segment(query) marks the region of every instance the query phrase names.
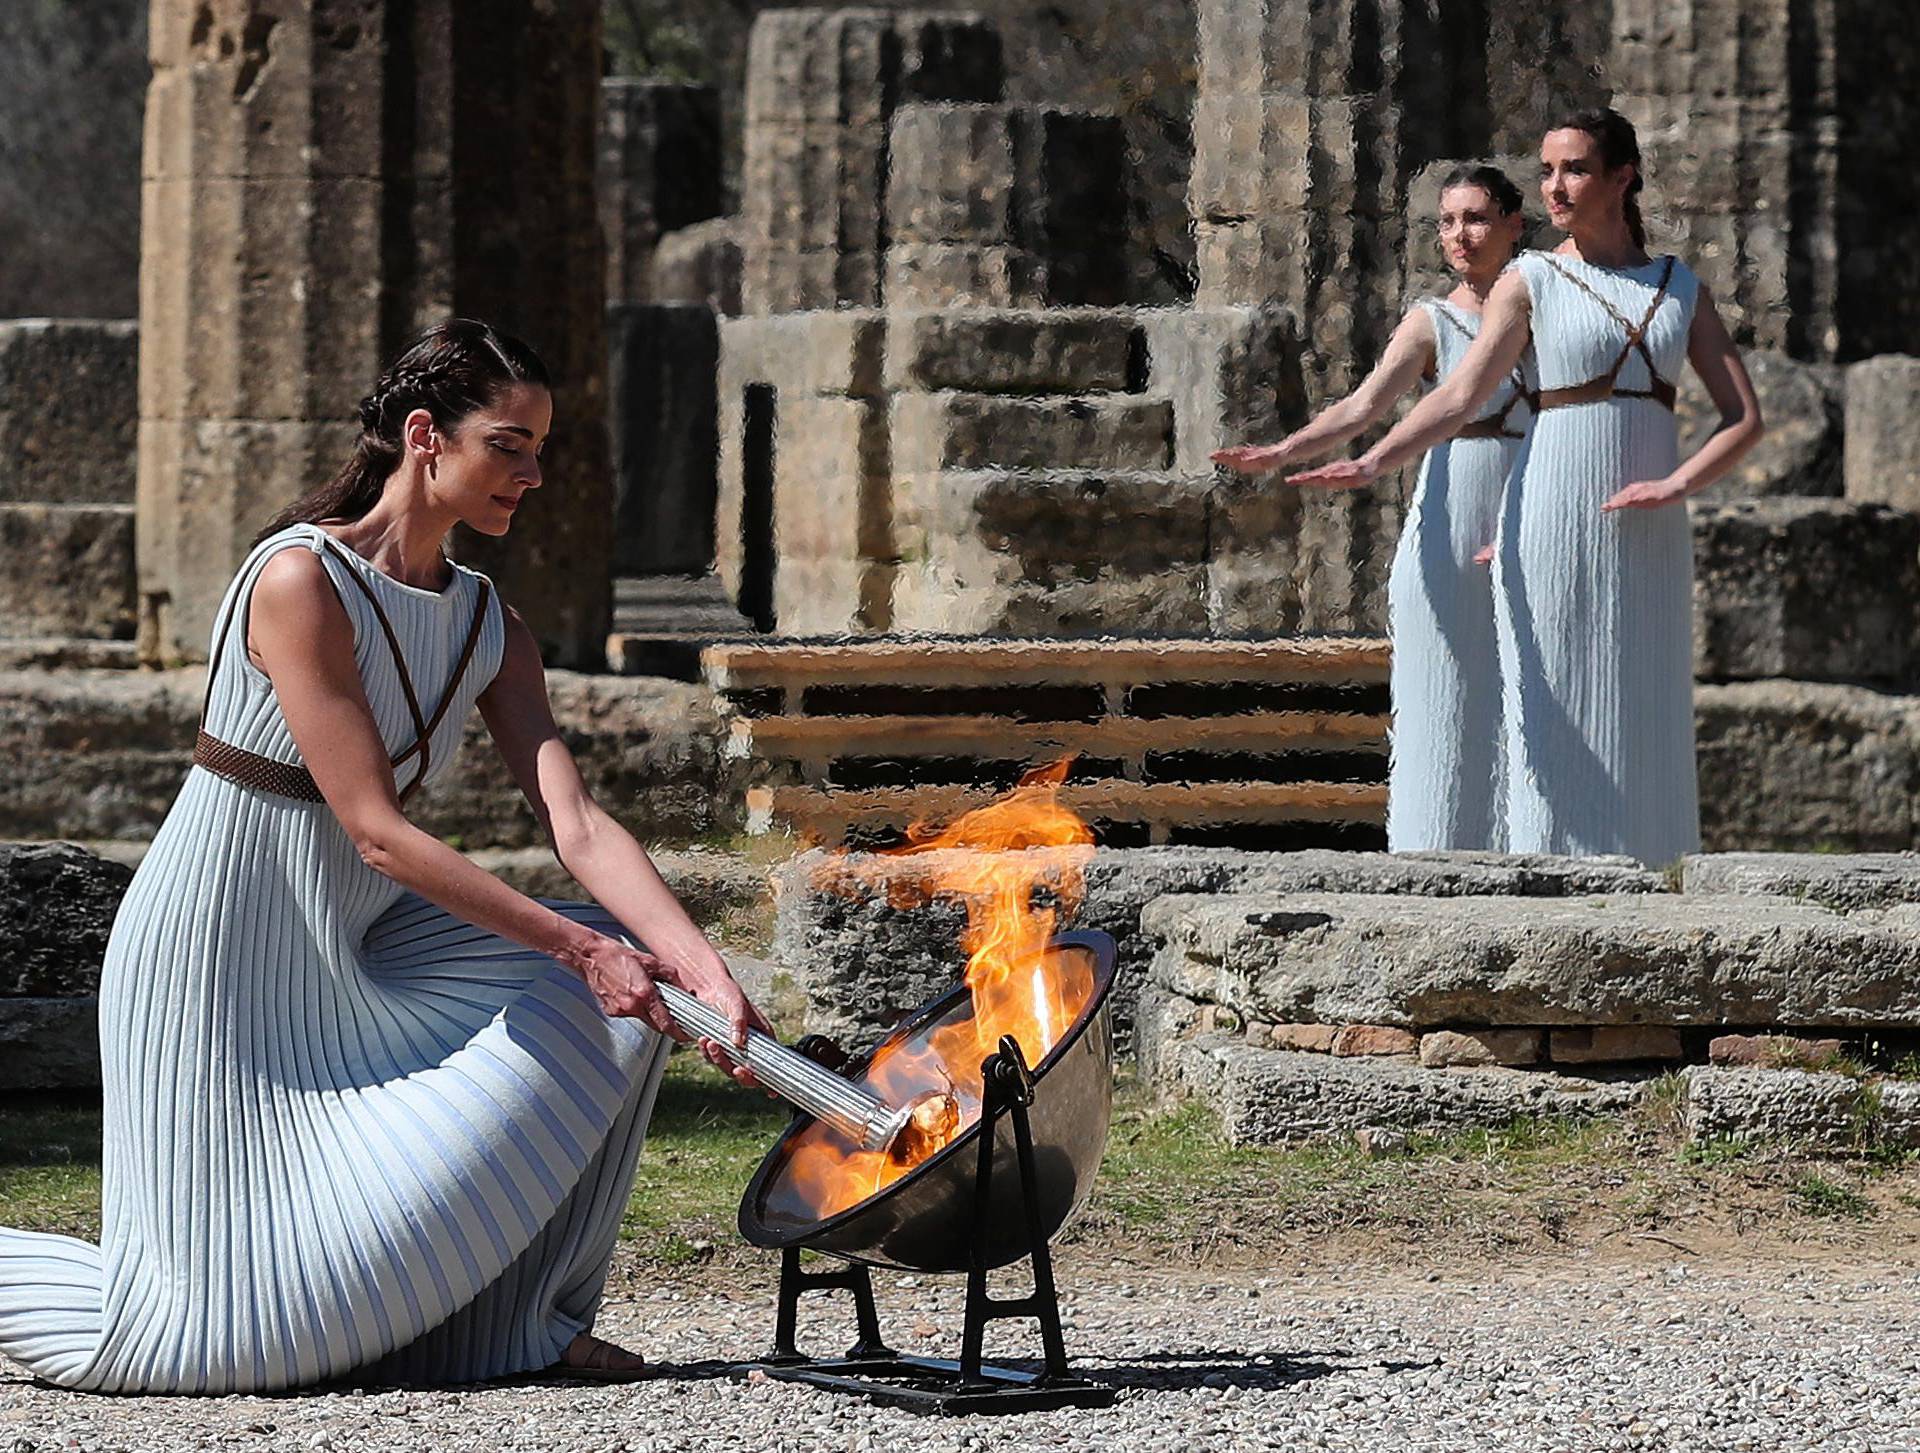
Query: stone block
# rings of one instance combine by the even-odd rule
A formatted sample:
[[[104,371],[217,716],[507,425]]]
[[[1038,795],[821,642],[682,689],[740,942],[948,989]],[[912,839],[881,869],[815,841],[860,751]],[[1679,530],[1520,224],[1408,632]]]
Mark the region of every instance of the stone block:
[[[1843,1043],[1837,1038],[1811,1039],[1787,1035],[1726,1035],[1713,1038],[1708,1045],[1708,1063],[1718,1066],[1736,1066],[1814,1070],[1826,1069],[1843,1054]]]
[[[914,309],[1013,308],[1038,305],[1044,300],[1040,269],[1030,254],[1012,246],[946,242],[899,242],[888,248],[882,293],[890,307]]]
[[[705,304],[612,304],[607,319],[609,430],[614,476],[612,569],[619,575],[702,573],[712,565],[717,501],[719,336],[716,317]]]
[[[748,124],[823,121],[872,124],[884,120],[889,102],[994,102],[1000,99],[1005,74],[999,30],[988,18],[963,13],[894,15],[882,10],[793,9],[766,11],[755,18],[748,42],[746,113]]]
[[[1214,492],[1209,580],[1209,625],[1211,634],[1239,638],[1321,631],[1350,631],[1383,635],[1388,629],[1387,585],[1402,518],[1397,484],[1389,479],[1358,491],[1303,491],[1273,480],[1234,480]]]
[[[1576,859],[1483,853],[1390,854],[1334,851],[1255,852],[1221,848],[1147,847],[1102,849],[1085,868],[1085,898],[1072,924],[1111,934],[1120,949],[1115,991],[1116,1020],[1125,1040],[1156,944],[1154,932],[1143,927],[1143,909],[1166,894],[1246,891],[1410,894],[1443,897],[1497,893],[1542,898],[1599,893],[1663,893],[1665,880],[1624,859]],[[809,1027],[857,1043],[870,1043],[901,1014],[956,980],[965,961],[957,942],[965,917],[956,903],[927,897],[925,883],[964,855],[938,853],[891,859],[869,854],[834,855],[817,849],[800,855],[775,872],[776,959],[791,965],[809,999]],[[1303,1015],[1255,1015],[1250,1018],[1304,1030]]]
[[[1132,374],[1143,337],[1133,317],[1122,312],[1021,311],[1017,312],[890,312],[885,377],[888,388],[899,390],[1071,394],[1127,391],[1133,384]]]
[[[1333,1056],[1347,1058],[1376,1057],[1403,1057],[1418,1054],[1420,1038],[1406,1030],[1387,1026],[1350,1024],[1341,1027],[1336,1034],[1331,1049]]]
[[[1201,1003],[1225,1004],[1249,1019],[1286,1023],[1304,1018],[1415,1028],[1470,1024],[1498,1027],[1740,1026],[1762,1024],[1828,1027],[1920,1025],[1919,908],[1903,907],[1848,918],[1781,900],[1631,894],[1528,902],[1511,898],[1447,899],[1368,895],[1238,893],[1219,896],[1168,896],[1147,905],[1141,929],[1164,942],[1150,970],[1161,988]],[[1617,1045],[1596,1046],[1601,1057],[1635,1058]]]
[[[1174,411],[1168,400],[1132,396],[1048,397],[1044,398],[965,393],[899,394],[892,403],[894,467],[897,475],[930,475],[945,470],[1024,470],[1153,471],[1168,468],[1173,450]]]
[[[1472,1074],[1454,1074],[1399,1060],[1354,1059],[1253,1048],[1221,1034],[1163,1047],[1156,1082],[1163,1090],[1205,1102],[1218,1113],[1223,1134],[1233,1145],[1279,1145],[1348,1137],[1365,1128],[1429,1133],[1508,1126],[1518,1118],[1579,1119],[1625,1114],[1639,1099],[1643,1087],[1633,1082],[1605,1082],[1494,1067]]]
[[[1341,1031],[1341,1026],[1313,1024],[1283,1024],[1270,1026],[1265,1036],[1269,1047],[1276,1049],[1329,1054],[1333,1052],[1336,1039]]]
[[[68,842],[0,844],[0,966],[0,1002],[21,996],[54,998],[95,994],[113,920],[133,870]]]
[[[1704,680],[1784,678],[1898,685],[1912,677],[1916,606],[1920,604],[1920,516],[1882,506],[1839,500],[1780,498],[1693,509],[1695,567],[1694,632],[1695,676]]]
[[[1920,902],[1920,855],[1909,853],[1867,853],[1723,852],[1687,856],[1682,862],[1682,891],[1689,894],[1729,894],[1785,898],[1812,903],[1843,913]]]
[[[1839,496],[1843,491],[1844,390],[1841,371],[1833,365],[1801,362],[1773,349],[1749,349],[1742,352],[1766,425],[1766,435],[1733,469],[1698,501],[1713,506],[1737,499],[1777,496]],[[1697,450],[1719,426],[1720,417],[1697,374],[1690,367],[1682,372],[1676,404],[1682,458]]]
[[[66,504],[131,504],[134,494],[135,445],[138,410],[137,373],[138,325],[130,321],[20,320],[0,323],[0,433],[9,443],[0,458],[0,503],[33,501]]]
[[[1920,783],[1920,699],[1887,695],[1858,687],[1779,681],[1700,685],[1695,693],[1697,755],[1703,843],[1710,851],[1744,850],[1862,852],[1901,850],[1920,842],[1914,810],[1916,783]]]
[[[1603,1025],[1585,1028],[1555,1029],[1549,1035],[1549,1056],[1556,1064],[1599,1064],[1682,1059],[1684,1055],[1679,1033],[1671,1027],[1639,1025]]]
[[[1206,617],[1207,494],[1204,487],[1162,473],[950,472],[903,481],[896,492],[894,526],[901,562],[894,581],[892,626],[900,630],[1047,636],[1192,636],[1205,634]]]
[[[893,243],[968,243],[976,246],[1005,245],[1014,241],[1014,161],[1011,112],[1004,106],[907,105],[894,112],[890,129],[886,195],[888,230]]]
[[[750,126],[746,134],[742,178],[742,226],[750,246],[766,244],[794,250],[878,251],[883,245],[881,198],[891,192],[883,136],[879,130],[824,122],[795,126]]]
[[[1873,1144],[1866,1084],[1845,1075],[1788,1068],[1693,1066],[1684,1071],[1686,1090],[1684,1121],[1689,1140],[1730,1139],[1749,1141],[1785,1141],[1811,1150],[1860,1151]]]
[[[722,323],[721,391],[734,399],[752,382],[772,385],[784,401],[818,396],[879,399],[883,394],[882,375],[886,360],[888,323],[881,313],[847,308],[840,311],[731,320]]]
[[[597,182],[602,231],[605,239],[608,301],[652,301],[650,263],[661,235],[720,216],[724,206],[719,94],[712,86],[617,77],[603,80]]]
[[[748,242],[742,249],[742,310],[748,317],[821,309],[877,307],[880,302],[881,275],[880,254],[872,251],[802,250]]]
[[[742,312],[743,261],[739,237],[741,228],[738,217],[719,217],[663,234],[651,254],[646,295],[658,302],[703,303],[723,317],[736,317]]]
[[[1503,1066],[1521,1067],[1538,1063],[1542,1054],[1542,1033],[1535,1029],[1481,1029],[1460,1031],[1447,1030],[1424,1033],[1419,1040],[1420,1064],[1429,1068]]]
[[[97,999],[90,995],[81,997],[0,999],[0,1091],[96,1089],[101,1085]]]
[[[1846,496],[1852,500],[1886,503],[1905,510],[1920,510],[1920,358],[1887,354],[1854,364],[1846,370],[1844,478]]]
[[[1281,93],[1236,93],[1207,89],[1197,100],[1193,117],[1194,161],[1189,184],[1189,206],[1195,220],[1212,224],[1278,220],[1304,209],[1308,201],[1311,102],[1302,95]]]
[[[1175,417],[1175,468],[1185,474],[1211,474],[1210,453],[1223,447],[1276,440],[1306,421],[1308,411],[1303,366],[1305,344],[1296,317],[1280,307],[1219,309],[1145,310],[1138,315],[1144,344],[1146,388],[1171,399]]]
[[[786,400],[779,407],[773,465],[775,529],[779,555],[774,580],[775,617],[784,631],[801,634],[837,633],[858,628],[864,620],[866,582],[874,562],[885,561],[893,551],[888,495],[886,413],[880,406],[862,399],[818,396]]]
[[[94,637],[132,639],[135,629],[134,511],[130,505],[67,505],[0,503],[0,635],[19,637]]]

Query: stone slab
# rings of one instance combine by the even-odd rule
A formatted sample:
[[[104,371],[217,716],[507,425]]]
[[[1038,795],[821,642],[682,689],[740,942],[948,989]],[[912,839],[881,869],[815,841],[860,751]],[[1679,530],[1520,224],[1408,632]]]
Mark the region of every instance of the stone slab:
[[[0,1091],[96,1089],[101,1085],[97,999],[90,995],[73,997],[0,998]]]
[[[1854,500],[1885,503],[1906,510],[1920,510],[1920,358],[1884,354],[1852,365],[1846,370],[1844,480],[1846,497]]]
[[[204,687],[203,670],[162,671],[0,671],[0,733],[14,745],[13,770],[0,779],[0,839],[151,838],[186,775]],[[706,687],[652,678],[590,675],[554,670],[545,677],[556,720],[598,802],[643,842],[685,840],[738,830],[742,824],[734,765],[721,759],[725,733]],[[409,816],[424,829],[469,847],[537,845],[543,841],[540,828],[475,713],[466,726],[460,759],[450,775],[412,801]]]
[[[1143,340],[1131,314],[1115,311],[1034,310],[989,312],[889,312],[884,383],[891,389],[988,393],[1085,394],[1126,391],[1131,387],[1135,356]]]
[[[1161,470],[1170,466],[1173,446],[1174,410],[1166,399],[1098,394],[1083,398],[1021,396],[946,392],[896,395],[892,405],[893,456],[896,472],[925,476],[944,470],[1032,469]]]
[[[1810,903],[1844,913],[1920,902],[1920,854],[1908,852],[1856,854],[1731,852],[1691,855],[1681,860],[1682,891],[1690,895],[1730,894],[1781,898]]]
[[[1868,1082],[1837,1073],[1784,1068],[1693,1066],[1684,1071],[1686,1090],[1684,1121],[1689,1140],[1725,1138],[1756,1141],[1784,1141],[1806,1148],[1853,1154],[1876,1146],[1920,1148],[1920,1085],[1893,1081]]]
[[[131,640],[136,626],[135,517],[132,505],[0,503],[0,635],[15,637],[85,637]]]
[[[1776,680],[1702,685],[1695,690],[1696,736],[1703,844],[1711,850],[1866,852],[1906,849],[1920,841],[1915,805],[1920,784],[1920,698],[1888,695],[1861,687]]]
[[[1695,573],[1693,624],[1695,676],[1706,681],[1778,678],[1902,685],[1913,675],[1916,609],[1920,606],[1920,514],[1845,500],[1777,498],[1692,508]]]
[[[0,323],[0,433],[8,442],[0,458],[0,502],[35,501],[72,504],[131,504],[134,496],[136,430],[138,413],[138,324],[127,320],[22,319]]]
[[[1920,908],[1905,906],[1845,917],[1785,900],[1616,894],[1526,902],[1511,898],[1442,899],[1376,895],[1238,893],[1166,896],[1147,905],[1140,927],[1163,943],[1148,972],[1156,985],[1189,999],[1225,1005],[1252,1019],[1425,1026],[1667,1026],[1920,1027]]]
[[[1119,949],[1114,1006],[1123,1041],[1130,1030],[1134,1004],[1156,946],[1153,933],[1142,929],[1142,910],[1165,894],[1249,891],[1342,893],[1359,892],[1445,896],[1502,893],[1544,898],[1597,893],[1658,893],[1666,881],[1622,859],[1576,859],[1461,853],[1391,855],[1323,850],[1269,853],[1220,848],[1145,847],[1100,849],[1085,869],[1085,897],[1072,925],[1111,933]],[[956,981],[965,963],[957,941],[965,920],[960,905],[944,900],[923,901],[922,884],[959,855],[928,854],[906,859],[860,854],[843,857],[817,850],[801,854],[776,872],[776,956],[788,964],[809,999],[809,1027],[855,1043],[870,1043],[900,1015]],[[1254,1015],[1278,1021],[1320,1018],[1314,1015]]]
[[[46,843],[0,843],[0,998],[88,995],[97,991],[101,966],[114,916],[131,876],[131,868],[68,842]]]
[[[1436,1030],[1422,1035],[1419,1042],[1419,1055],[1422,1065],[1431,1068],[1500,1065],[1516,1067],[1538,1063],[1542,1053],[1542,1033],[1534,1029]]]
[[[1224,1136],[1234,1145],[1276,1145],[1349,1136],[1363,1128],[1384,1127],[1407,1131],[1433,1132],[1506,1126],[1519,1117],[1580,1118],[1623,1114],[1639,1100],[1644,1081],[1611,1082],[1493,1067],[1467,1073],[1430,1069],[1406,1061],[1344,1059],[1326,1055],[1256,1048],[1224,1035],[1209,1035],[1168,1048],[1158,1084],[1164,1091],[1201,1100],[1218,1111]]]
[[[730,215],[691,225],[661,235],[648,261],[647,295],[657,302],[704,303],[721,317],[737,317],[742,310],[742,260],[739,217]]]

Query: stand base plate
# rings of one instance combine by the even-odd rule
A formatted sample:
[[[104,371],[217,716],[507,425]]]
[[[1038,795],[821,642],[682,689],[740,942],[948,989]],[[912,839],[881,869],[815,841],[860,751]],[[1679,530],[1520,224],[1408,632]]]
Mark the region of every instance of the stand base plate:
[[[831,1391],[863,1396],[875,1403],[918,1413],[950,1416],[1045,1411],[1069,1407],[1094,1408],[1111,1406],[1118,1395],[1113,1387],[1076,1378],[1047,1378],[1044,1374],[993,1364],[982,1364],[978,1383],[963,1382],[958,1361],[898,1355],[890,1357],[811,1360],[797,1363],[759,1362],[737,1364],[728,1370],[731,1376],[742,1379],[756,1372],[773,1379],[801,1383]]]

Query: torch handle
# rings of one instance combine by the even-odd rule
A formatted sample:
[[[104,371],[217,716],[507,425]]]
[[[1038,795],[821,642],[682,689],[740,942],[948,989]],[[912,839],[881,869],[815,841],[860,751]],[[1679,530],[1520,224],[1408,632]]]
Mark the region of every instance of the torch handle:
[[[674,1020],[686,1033],[716,1042],[730,1060],[751,1070],[760,1083],[797,1107],[841,1131],[863,1149],[878,1151],[888,1147],[908,1118],[908,1110],[890,1107],[877,1097],[758,1030],[749,1029],[745,1048],[735,1045],[732,1025],[726,1016],[675,985],[656,981],[656,986]]]

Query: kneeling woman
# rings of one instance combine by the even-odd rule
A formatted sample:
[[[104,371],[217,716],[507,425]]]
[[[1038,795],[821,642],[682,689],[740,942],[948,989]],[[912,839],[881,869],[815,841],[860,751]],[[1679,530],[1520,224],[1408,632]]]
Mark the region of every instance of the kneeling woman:
[[[220,1393],[299,1387],[360,1369],[373,1378],[459,1382],[548,1366],[619,1375],[639,1360],[590,1335],[668,1043],[656,979],[678,984],[729,1013],[739,1036],[759,1019],[639,846],[592,801],[553,723],[534,637],[484,578],[444,557],[441,542],[456,523],[500,537],[538,484],[552,406],[544,367],[525,345],[470,320],[431,329],[397,361],[362,405],[359,446],[338,478],[284,512],[240,567],[217,620],[196,763],[127,891],[106,954],[100,997],[104,1119],[102,1242],[0,1231],[0,1351],[64,1387],[121,1392]],[[563,863],[605,908],[525,898],[405,818],[406,799],[447,768],[475,703]]]
[[[1471,422],[1427,451],[1389,579],[1393,719],[1388,818],[1391,850],[1500,848],[1505,841],[1497,769],[1501,697],[1490,572],[1474,555],[1493,540],[1503,493],[1522,463],[1530,421],[1531,361],[1514,367]],[[1447,296],[1422,299],[1400,322],[1378,365],[1357,390],[1278,444],[1220,451],[1215,461],[1246,472],[1280,468],[1322,456],[1381,419],[1416,384],[1450,378],[1478,333],[1484,301],[1513,256],[1524,226],[1520,190],[1491,166],[1462,166],[1447,176],[1440,193],[1439,236],[1447,263],[1461,280]]]

